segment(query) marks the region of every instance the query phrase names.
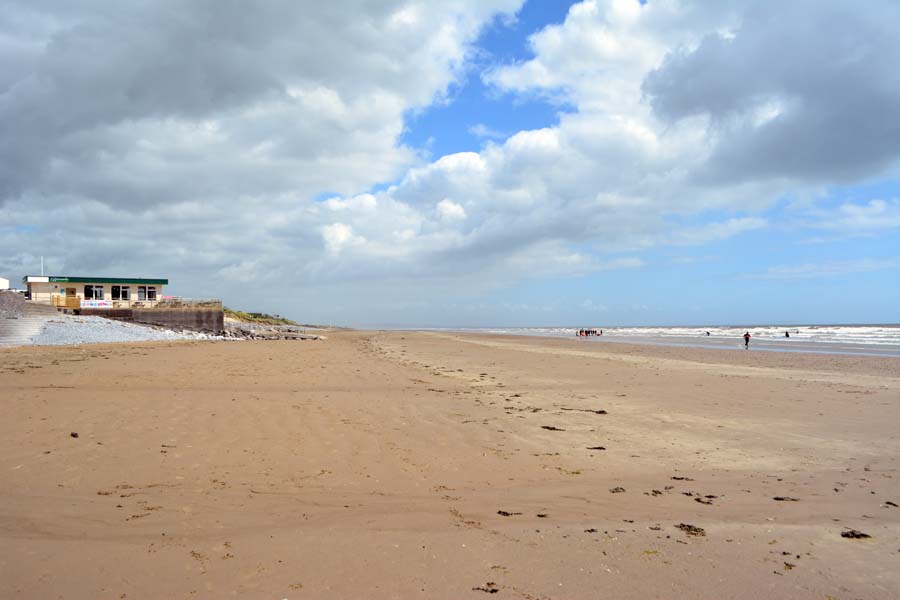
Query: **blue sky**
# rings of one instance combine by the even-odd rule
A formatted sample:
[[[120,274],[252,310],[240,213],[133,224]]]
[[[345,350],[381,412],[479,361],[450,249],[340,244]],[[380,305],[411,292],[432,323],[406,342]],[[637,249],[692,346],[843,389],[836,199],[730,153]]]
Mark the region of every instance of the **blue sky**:
[[[883,0],[852,6],[836,1],[802,0],[786,4],[692,2],[467,0],[429,5],[397,0],[351,9],[339,0],[324,5],[262,4],[252,23],[232,7],[186,6],[174,20],[161,6],[72,3],[67,9],[14,1],[0,27],[0,191],[0,274],[15,281],[38,270],[43,255],[49,273],[168,277],[177,296],[221,297],[231,307],[284,314],[305,322],[405,326],[848,323],[900,322],[900,43],[900,4]]]
[[[513,19],[499,16],[485,26],[474,44],[473,58],[460,82],[450,87],[446,100],[409,114],[406,118],[406,129],[400,141],[416,148],[424,148],[433,157],[480,149],[487,140],[497,141],[523,129],[535,129],[555,125],[558,113],[572,107],[547,102],[538,97],[522,97],[504,93],[485,84],[482,79],[482,72],[499,64],[509,64],[532,58],[527,37],[549,24],[563,22],[570,6],[575,2],[569,1],[553,2],[526,2]],[[472,130],[481,124],[486,129],[480,136]]]

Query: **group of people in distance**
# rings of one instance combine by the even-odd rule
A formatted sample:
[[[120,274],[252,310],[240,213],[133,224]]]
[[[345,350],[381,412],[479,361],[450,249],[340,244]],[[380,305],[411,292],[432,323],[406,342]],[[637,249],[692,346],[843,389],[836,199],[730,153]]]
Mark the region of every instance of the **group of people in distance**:
[[[602,330],[592,329],[587,329],[583,328],[578,330],[576,336],[582,337],[587,336],[595,336],[602,335]]]

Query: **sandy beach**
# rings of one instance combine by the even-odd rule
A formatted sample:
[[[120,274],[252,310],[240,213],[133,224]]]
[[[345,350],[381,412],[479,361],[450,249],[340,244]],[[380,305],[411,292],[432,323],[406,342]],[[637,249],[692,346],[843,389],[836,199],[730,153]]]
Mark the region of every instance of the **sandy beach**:
[[[222,342],[182,341],[72,347],[26,347],[0,350],[0,598],[519,598],[523,599],[638,598],[894,599],[900,592],[900,359],[589,343],[572,340],[425,332],[340,332],[323,341]]]

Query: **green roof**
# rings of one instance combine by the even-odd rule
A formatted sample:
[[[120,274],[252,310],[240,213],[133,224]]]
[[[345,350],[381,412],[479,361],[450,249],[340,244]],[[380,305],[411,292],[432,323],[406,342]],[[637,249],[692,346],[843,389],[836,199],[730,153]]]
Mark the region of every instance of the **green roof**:
[[[67,276],[50,276],[48,281],[59,283],[89,283],[132,284],[155,285],[168,285],[168,279],[129,278],[99,277]]]

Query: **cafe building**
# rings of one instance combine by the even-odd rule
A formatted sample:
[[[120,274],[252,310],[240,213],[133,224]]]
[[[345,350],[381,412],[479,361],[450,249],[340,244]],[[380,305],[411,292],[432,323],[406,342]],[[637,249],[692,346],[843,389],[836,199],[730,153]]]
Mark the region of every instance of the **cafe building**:
[[[61,308],[77,309],[84,308],[130,308],[155,306],[162,298],[164,286],[168,285],[168,279],[128,278],[71,276],[33,276],[29,275],[22,278],[27,290],[27,297],[33,302],[52,305]]]

